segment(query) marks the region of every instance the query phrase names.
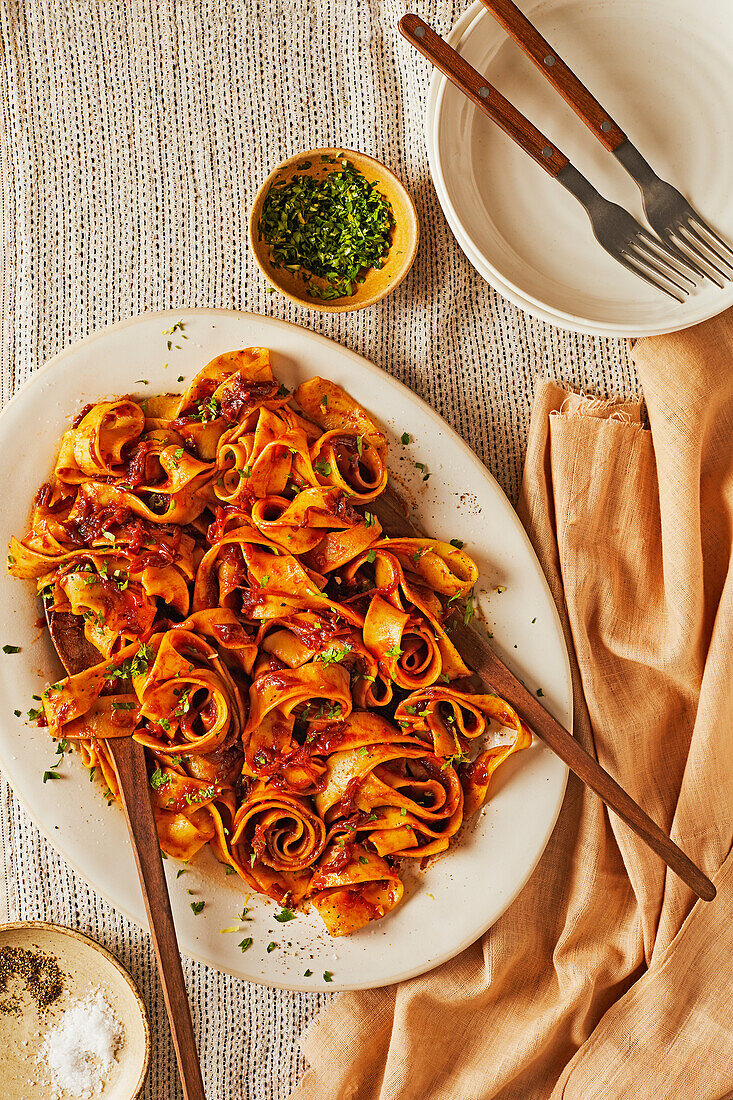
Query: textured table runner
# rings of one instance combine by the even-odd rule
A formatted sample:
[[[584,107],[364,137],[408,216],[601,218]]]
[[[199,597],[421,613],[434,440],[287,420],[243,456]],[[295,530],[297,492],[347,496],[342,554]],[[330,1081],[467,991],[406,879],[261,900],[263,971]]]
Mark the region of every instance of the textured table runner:
[[[95,329],[148,309],[205,306],[245,309],[302,324],[363,354],[425,398],[466,439],[514,500],[517,496],[534,378],[542,374],[603,395],[635,393],[635,379],[624,344],[560,332],[524,314],[489,289],[464,258],[445,223],[430,179],[423,134],[428,68],[400,38],[395,27],[406,7],[395,0],[252,0],[234,3],[199,0],[0,1],[0,286],[1,396],[5,402],[44,360]],[[408,280],[387,300],[361,313],[327,316],[300,309],[269,293],[247,247],[247,214],[257,185],[276,162],[303,149],[338,144],[360,149],[384,161],[405,181],[416,201],[423,231],[419,254]],[[74,926],[102,941],[131,969],[149,1003],[154,1049],[145,1098],[172,1100],[180,1095],[149,938],[92,892],[40,836],[3,781],[0,808],[0,919],[49,919]],[[297,1039],[328,996],[267,990],[184,959],[209,1100],[285,1100],[305,1068]],[[440,33],[446,33],[465,6],[432,0],[417,9]]]

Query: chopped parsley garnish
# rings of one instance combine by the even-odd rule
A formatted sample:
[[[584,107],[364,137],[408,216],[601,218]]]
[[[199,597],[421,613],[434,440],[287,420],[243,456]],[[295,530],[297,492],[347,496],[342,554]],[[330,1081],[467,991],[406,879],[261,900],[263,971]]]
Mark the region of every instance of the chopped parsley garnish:
[[[312,970],[308,969],[305,970],[304,975],[306,977],[308,977],[312,976]]]
[[[286,907],[283,907],[280,912],[275,914],[275,920],[282,924],[295,918],[296,914],[290,909]]]
[[[270,245],[272,263],[302,277],[310,294],[320,300],[331,300],[352,295],[369,268],[381,268],[389,250],[394,219],[389,203],[379,191],[376,183],[371,183],[346,160],[341,160],[341,167],[322,178],[297,175],[286,182],[271,187],[265,199],[258,228],[261,239]]]
[[[366,561],[369,563],[373,563],[376,558],[376,553],[374,549],[372,549],[367,552]]]
[[[366,527],[370,527],[374,525],[376,521],[376,517],[370,512],[366,511],[364,514],[364,519]]]
[[[313,469],[325,477],[328,477],[331,473],[331,464],[325,460],[320,460],[313,463]]]
[[[346,645],[341,648],[331,649],[315,656],[313,660],[327,664],[336,663],[344,660],[351,651],[351,645]]]
[[[21,647],[7,644],[2,646],[3,652],[7,654],[15,654],[21,652]]]
[[[267,953],[270,953],[279,945],[273,941],[272,941],[268,944],[266,949]]]
[[[158,790],[168,785],[171,781],[170,776],[164,774],[158,765],[152,774],[151,774],[149,782],[151,787],[156,790]]]
[[[398,645],[385,651],[385,656],[390,657],[396,658],[402,655],[403,651],[401,647]]]
[[[464,548],[465,542],[459,539],[451,539],[449,544],[460,550]]]
[[[411,437],[408,432],[404,432],[401,436],[401,442],[403,446],[408,445],[411,441]]]
[[[323,976],[323,980],[327,982],[332,982],[333,978],[333,976],[332,972],[328,971],[324,971]]]
[[[364,865],[368,864],[368,860],[367,857],[363,856],[359,856],[359,863]]]
[[[422,472],[423,477],[423,481],[427,481],[429,479],[430,475],[425,464],[420,462],[416,462],[415,467]]]
[[[191,909],[195,915],[199,915],[203,910],[205,906],[205,902],[203,900],[201,901],[191,902],[190,905]]]
[[[249,949],[252,945],[253,941],[253,937],[245,937],[238,945],[242,952],[244,952]]]
[[[543,697],[544,693],[542,688],[538,688],[535,694],[539,697]]]

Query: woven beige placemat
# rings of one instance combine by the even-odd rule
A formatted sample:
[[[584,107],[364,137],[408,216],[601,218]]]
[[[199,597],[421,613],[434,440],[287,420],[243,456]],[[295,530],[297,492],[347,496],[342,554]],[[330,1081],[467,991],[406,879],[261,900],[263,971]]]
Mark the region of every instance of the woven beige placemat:
[[[422,131],[429,72],[395,31],[405,5],[397,0],[236,0],[24,0],[0,0],[0,297],[1,395],[4,402],[43,360],[97,328],[148,309],[188,306],[232,307],[277,316],[307,326],[360,352],[403,381],[441,413],[481,456],[513,500],[518,488],[534,376],[546,374],[599,394],[634,394],[635,379],[623,343],[563,333],[530,318],[494,293],[469,266],[448,230],[430,180]],[[423,232],[418,258],[409,278],[388,300],[359,314],[326,316],[300,310],[269,292],[247,249],[247,212],[257,184],[279,160],[303,149],[338,144],[363,150],[386,162],[405,180],[417,202]],[[96,937],[120,957],[147,993],[153,1028],[153,1057],[145,1098],[169,1100],[179,1096],[171,1048],[148,938],[93,893],[40,836],[3,782],[0,807],[0,918],[40,918],[68,923]],[[326,996],[263,989],[184,961],[210,1100],[284,1100],[304,1069],[297,1039]],[[443,34],[462,12],[462,4],[428,0],[418,10]]]

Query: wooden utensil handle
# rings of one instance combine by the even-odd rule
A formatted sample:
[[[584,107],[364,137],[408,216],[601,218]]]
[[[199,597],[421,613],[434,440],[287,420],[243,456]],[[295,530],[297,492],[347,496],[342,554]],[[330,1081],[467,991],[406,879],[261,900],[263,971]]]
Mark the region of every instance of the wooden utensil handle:
[[[553,178],[568,164],[568,158],[467,62],[424,22],[416,14],[408,13],[399,20],[399,29],[403,36],[458,88],[482,111],[498,125]]]
[[[131,738],[107,741],[107,746],[112,756],[119,781],[121,798],[139,874],[169,1020],[185,1100],[206,1100],[192,1022],[166,880],[160,852],[158,833],[149,794],[149,784],[143,747]]]
[[[627,139],[625,134],[529,20],[512,0],[481,0],[488,10],[519,45],[593,133],[609,151],[613,152]]]
[[[563,727],[521,683],[492,651],[487,641],[472,627],[461,625],[452,632],[452,640],[465,660],[491,688],[511,705],[522,719],[567,765],[595,793],[702,899],[709,901],[716,896],[715,887],[707,877],[663,831],[612,777]]]

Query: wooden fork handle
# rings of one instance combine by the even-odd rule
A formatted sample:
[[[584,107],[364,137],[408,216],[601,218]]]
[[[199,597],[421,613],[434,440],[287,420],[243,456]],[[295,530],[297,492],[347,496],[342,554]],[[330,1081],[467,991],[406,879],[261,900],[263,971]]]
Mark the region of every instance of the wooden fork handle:
[[[520,717],[567,765],[572,772],[602,799],[663,861],[676,874],[703,900],[710,901],[716,896],[715,886],[707,877],[594,758],[563,727],[504,665],[478,631],[468,626],[460,625],[452,632],[452,640],[468,665],[475,670],[484,681],[512,706]]]
[[[149,784],[143,747],[129,737],[125,739],[111,739],[106,742],[113,759],[119,783],[121,798],[138,870],[168,1016],[184,1096],[184,1100],[206,1100],[179,950],[160,850],[157,829],[149,794]]]
[[[516,42],[594,134],[609,151],[613,152],[627,139],[625,134],[579,79],[512,0],[481,0],[488,10]]]
[[[422,20],[416,14],[408,13],[399,20],[400,33],[481,110],[490,118],[546,171],[554,178],[569,163],[568,158],[466,61]]]

